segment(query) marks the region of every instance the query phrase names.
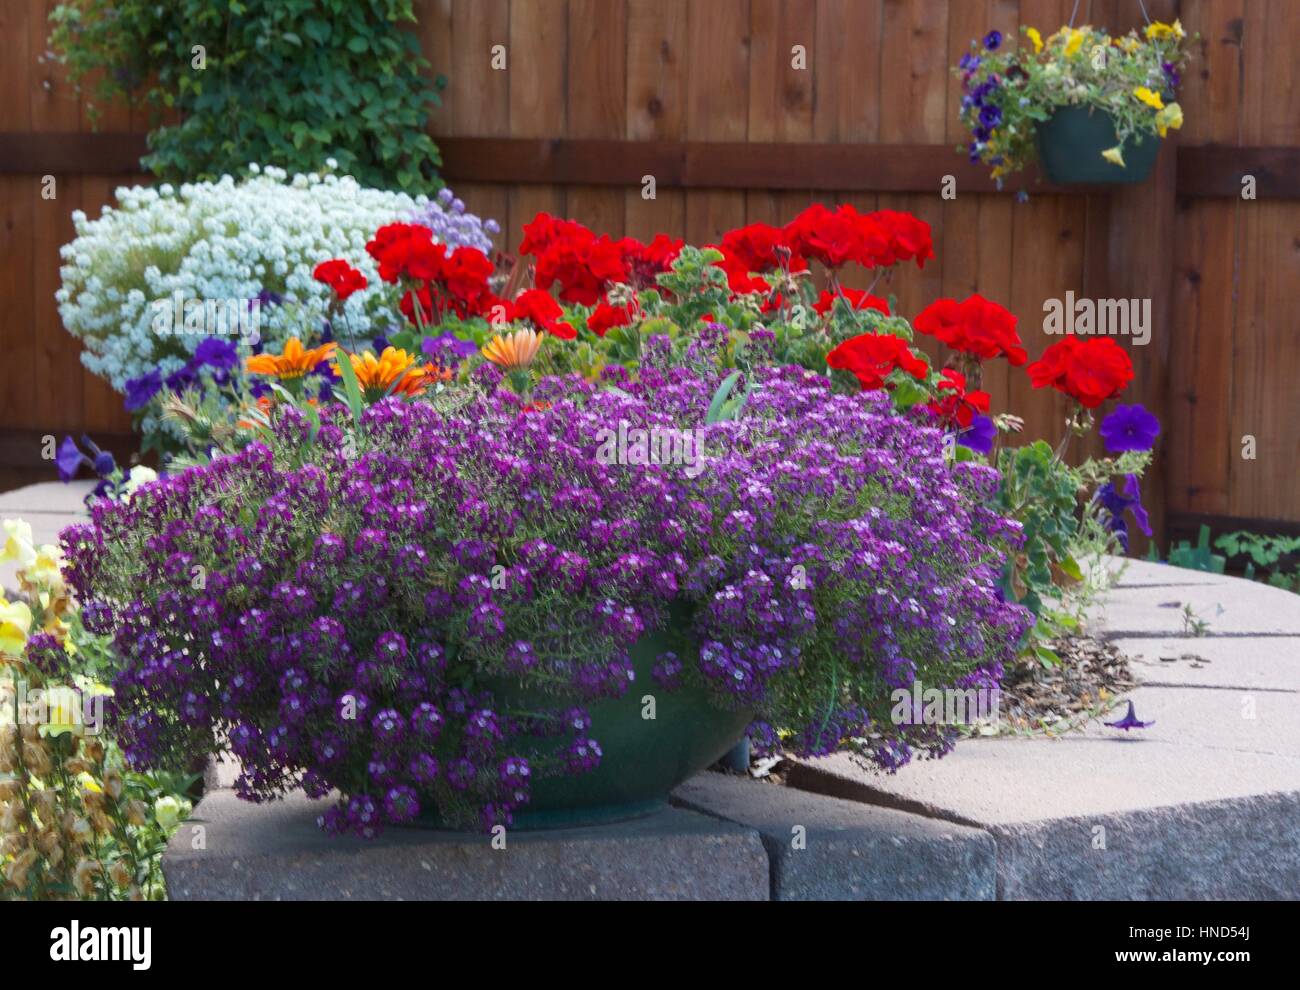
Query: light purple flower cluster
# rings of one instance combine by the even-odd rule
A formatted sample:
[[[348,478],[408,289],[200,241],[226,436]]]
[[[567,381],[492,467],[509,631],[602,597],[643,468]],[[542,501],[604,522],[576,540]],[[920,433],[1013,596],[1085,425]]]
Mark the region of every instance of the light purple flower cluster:
[[[410,216],[409,221],[429,228],[439,243],[446,244],[453,248],[462,246],[476,248],[490,255],[493,248],[492,237],[500,232],[500,225],[493,219],[483,219],[472,213],[467,212],[465,203],[448,188],[443,188],[436,197]]]
[[[1030,620],[996,592],[1005,546],[1019,537],[1015,526],[988,509],[998,480],[990,468],[945,463],[940,434],[894,415],[881,394],[834,395],[825,378],[796,368],[759,372],[743,418],[704,424],[717,373],[646,366],[638,380],[609,391],[571,378],[541,382],[530,410],[504,390],[445,415],[420,402],[381,401],[353,429],[344,406],[324,407],[318,432],[292,407],[280,407],[272,435],[237,454],[147,485],[125,504],[97,503],[91,523],[64,531],[70,578],[91,628],[113,633],[124,665],[114,684],[119,735],[134,765],[183,764],[208,752],[223,735],[244,766],[237,791],[249,800],[266,800],[300,784],[313,796],[344,795],[322,821],[326,829],[367,835],[431,809],[454,823],[508,824],[539,778],[590,771],[602,756],[583,702],[626,692],[634,679],[628,649],[644,634],[686,615],[696,649],[659,657],[653,676],[661,687],[705,686],[720,706],[757,711],[756,739],[805,755],[847,747],[890,769],[920,750],[936,755],[952,745],[941,727],[890,724],[891,688],[996,682]],[[696,429],[703,471],[665,463],[604,463],[601,438],[624,421],[631,428]]]

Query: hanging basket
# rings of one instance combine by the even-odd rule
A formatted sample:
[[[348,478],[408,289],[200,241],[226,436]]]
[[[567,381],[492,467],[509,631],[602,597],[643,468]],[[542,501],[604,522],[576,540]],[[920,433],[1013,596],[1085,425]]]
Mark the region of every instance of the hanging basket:
[[[1124,166],[1115,165],[1102,157],[1102,152],[1116,146],[1118,140],[1111,115],[1085,107],[1062,107],[1054,112],[1051,118],[1038,124],[1036,134],[1038,155],[1044,175],[1054,185],[1132,184],[1143,182],[1149,177],[1159,152],[1160,139],[1153,135],[1131,138],[1123,145]]]

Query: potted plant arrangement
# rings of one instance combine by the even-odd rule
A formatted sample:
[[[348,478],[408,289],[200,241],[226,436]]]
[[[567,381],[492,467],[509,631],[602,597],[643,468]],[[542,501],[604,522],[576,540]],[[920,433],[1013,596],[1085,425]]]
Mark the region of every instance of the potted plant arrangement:
[[[1177,20],[1172,25],[1156,22],[1117,38],[1091,26],[1065,27],[1045,39],[1034,27],[1021,27],[1022,43],[1017,47],[1006,46],[998,30],[974,42],[954,70],[962,80],[961,118],[973,135],[966,149],[971,161],[987,164],[998,181],[1038,160],[1048,181],[1058,184],[1142,183],[1150,173],[1158,153],[1160,140],[1184,123],[1175,95],[1186,56],[1184,29]]]
[[[336,295],[338,340],[300,339],[246,359],[241,399],[228,408],[164,389],[153,401],[189,434],[188,452],[130,494],[94,502],[91,522],[63,533],[68,575],[89,630],[110,637],[121,665],[113,682],[115,731],[136,766],[183,765],[227,743],[243,764],[236,791],[257,802],[296,788],[337,801],[320,817],[326,830],[372,836],[388,823],[529,827],[614,820],[657,808],[672,787],[747,735],[760,751],[813,757],[840,750],[885,771],[951,750],[961,728],[898,710],[896,691],[995,689],[1006,666],[1035,646],[1046,586],[1068,589],[1078,568],[1059,520],[1099,520],[1104,531],[1141,505],[1117,479],[1140,475],[1154,437],[1150,423],[1110,424],[1111,434],[1143,433],[1116,457],[1068,469],[1057,451],[1019,463],[999,438],[1017,426],[978,389],[982,361],[1028,362],[1011,313],[987,299],[939,300],[909,324],[892,300],[843,286],[841,269],[856,264],[887,278],[895,265],[934,257],[929,226],[905,213],[814,206],[783,228],[754,223],[700,249],[660,235],[648,244],[598,235],[577,223],[540,214],[524,231],[522,278],[504,287],[481,250],[440,244],[421,224],[388,224],[365,245],[382,295],[402,325],[382,340],[347,346],[345,299],[370,283],[345,257],[322,259],[314,275]],[[1079,402],[1066,437],[1090,429],[1092,411],[1124,390],[1133,370],[1113,341],[1065,338],[1028,369],[1035,386],[1058,388]],[[951,366],[937,369],[910,342],[919,331],[953,348]]]

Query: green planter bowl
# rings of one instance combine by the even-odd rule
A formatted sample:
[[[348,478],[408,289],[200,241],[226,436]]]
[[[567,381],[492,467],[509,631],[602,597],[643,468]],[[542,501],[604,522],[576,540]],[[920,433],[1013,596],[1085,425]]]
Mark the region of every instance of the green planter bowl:
[[[1102,158],[1102,152],[1115,146],[1118,142],[1111,115],[1103,111],[1093,111],[1086,107],[1063,107],[1056,110],[1049,120],[1037,124],[1036,139],[1039,160],[1045,177],[1055,185],[1135,184],[1145,181],[1150,174],[1159,152],[1160,139],[1154,135],[1145,135],[1140,143],[1131,138],[1123,145],[1124,166],[1116,165]]]
[[[660,654],[671,651],[684,658],[694,653],[694,644],[681,632],[654,631],[643,635],[630,652],[636,679],[622,698],[590,702],[544,694],[504,679],[491,684],[501,709],[532,710],[544,705],[547,710],[582,704],[591,717],[590,737],[599,743],[603,755],[597,768],[591,772],[535,780],[529,803],[514,813],[514,829],[532,830],[602,824],[642,817],[665,807],[669,793],[686,779],[720,759],[741,739],[754,714],[752,710],[727,710],[715,706],[703,690],[687,686],[668,692],[653,679],[652,670]],[[533,758],[562,751],[571,741],[570,735],[552,739],[525,737],[513,749],[509,741],[501,749]],[[655,719],[643,718],[646,695],[654,697]],[[425,827],[441,827],[435,816],[420,819]]]

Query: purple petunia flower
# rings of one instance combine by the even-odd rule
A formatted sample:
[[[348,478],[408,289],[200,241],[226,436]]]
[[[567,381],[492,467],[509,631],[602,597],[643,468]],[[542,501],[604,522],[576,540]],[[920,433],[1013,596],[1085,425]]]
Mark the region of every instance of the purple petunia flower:
[[[991,52],[999,48],[1003,40],[1003,36],[1001,32],[995,29],[989,32],[986,36],[983,43],[985,48]]]
[[[1107,726],[1125,730],[1145,728],[1155,724],[1155,720],[1147,721],[1141,721],[1136,718],[1134,703],[1130,700],[1128,703],[1127,711],[1124,717],[1114,722],[1109,722],[1103,723]]]
[[[1117,453],[1128,451],[1150,451],[1161,429],[1158,419],[1140,404],[1117,406],[1102,422],[1099,430],[1108,452]]]
[[[1162,63],[1162,70],[1168,84],[1171,89],[1176,89],[1180,85],[1181,79],[1180,75],[1175,65],[1169,61]]]
[[[126,380],[125,407],[128,412],[134,412],[145,406],[162,388],[162,378],[160,370],[156,368],[137,378]]]
[[[997,435],[997,428],[990,416],[976,415],[973,419],[970,427],[958,434],[957,442],[981,455],[990,453]]]
[[[1124,516],[1125,512],[1131,512],[1134,520],[1140,530],[1148,537],[1152,535],[1147,512],[1141,504],[1140,484],[1136,475],[1131,474],[1126,476],[1122,490],[1109,482],[1099,488],[1094,498],[1101,503],[1109,517],[1109,527],[1119,538],[1121,544],[1126,550],[1128,546],[1128,526]]]
[[[1002,121],[1002,111],[998,106],[986,105],[980,110],[980,121],[982,125],[990,130],[997,127]]]
[[[233,344],[215,337],[208,337],[199,343],[196,349],[191,363],[197,366],[207,366],[219,371],[229,371],[235,369],[239,362],[237,349]]]
[[[86,463],[86,459],[71,436],[66,436],[57,451],[55,461],[60,479],[66,483],[72,481],[83,464]]]

